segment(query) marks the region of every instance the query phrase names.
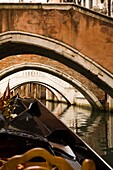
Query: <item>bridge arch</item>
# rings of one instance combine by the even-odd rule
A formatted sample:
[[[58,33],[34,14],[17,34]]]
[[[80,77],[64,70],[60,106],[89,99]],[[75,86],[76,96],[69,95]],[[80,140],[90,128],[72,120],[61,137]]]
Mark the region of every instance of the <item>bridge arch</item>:
[[[19,86],[23,85],[27,83],[35,83],[40,84],[44,86],[49,89],[52,93],[54,93],[58,100],[61,101],[61,99],[59,95],[60,93],[61,95],[65,100],[66,100],[69,105],[73,104],[71,102],[73,101],[70,101],[70,100],[66,94],[65,93],[65,97],[63,93],[62,95],[62,92],[60,92],[60,89],[56,89],[55,85],[53,89],[53,86],[52,88],[50,84],[45,84],[47,83],[46,80],[43,82],[41,82],[37,80],[37,82],[35,79],[35,81],[31,79],[29,81],[27,80],[23,80],[25,79],[21,80],[20,81],[19,83],[12,86],[11,89],[12,90],[19,87]]]
[[[45,72],[57,77],[65,81],[71,85],[83,94],[88,101],[91,105],[93,108],[102,109],[102,106],[100,102],[97,98],[90,90],[77,80],[69,75],[61,72],[61,71],[55,68],[51,67],[47,65],[35,63],[20,63],[22,64],[17,64],[9,67],[1,71],[0,72],[0,81],[4,79],[6,77],[17,72],[25,70],[36,70]]]
[[[7,56],[19,54],[30,54],[32,53],[48,57],[58,61],[62,63],[76,71],[80,73],[86,77],[111,96],[112,98],[113,96],[113,86],[112,88],[113,80],[113,75],[107,71],[99,65],[87,57],[81,54],[80,52],[65,44],[56,40],[39,35],[18,31],[9,31],[0,34],[0,57],[1,59]]]

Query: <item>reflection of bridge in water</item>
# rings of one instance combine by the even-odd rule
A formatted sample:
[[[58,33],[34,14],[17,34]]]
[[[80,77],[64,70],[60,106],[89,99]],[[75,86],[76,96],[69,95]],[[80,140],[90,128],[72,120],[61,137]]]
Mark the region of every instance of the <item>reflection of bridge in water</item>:
[[[65,124],[75,133],[76,133],[92,148],[102,157],[113,167],[113,163],[112,159],[113,153],[113,135],[112,131],[113,127],[113,118],[112,114],[108,113],[105,113],[93,112],[90,108],[88,109],[81,106],[81,107],[74,106],[66,107],[66,105],[64,104],[58,104],[52,112]]]
[[[109,97],[113,98],[113,62],[112,58],[113,54],[113,19],[109,17],[99,14],[94,11],[81,7],[72,3],[46,4],[27,4],[22,3],[16,4],[4,4],[0,3],[0,17],[1,15],[0,24],[0,59],[1,70],[0,74],[1,80],[5,77],[7,78],[7,82],[12,73],[16,75],[16,77],[11,78],[11,88],[13,89],[19,85],[26,82],[36,82],[38,78],[39,83],[44,85],[56,94],[57,98],[59,98],[58,90],[68,101],[72,102],[76,93],[70,92],[71,88],[76,89],[82,93],[92,106],[99,108],[103,108],[102,99],[104,104],[109,101]],[[102,155],[106,154],[104,151],[113,146],[112,127],[112,117],[109,117],[109,121],[106,121],[106,117],[99,113],[95,114],[90,110],[80,109],[80,107],[65,107],[63,104],[58,106],[53,112],[58,114],[57,115],[71,129],[83,137],[90,146],[96,150]],[[24,71],[24,73],[28,72],[29,68],[31,76],[21,76],[20,81],[17,72]],[[35,68],[38,74],[37,76],[33,76],[32,72]],[[40,75],[44,70],[49,72],[43,74],[42,77]],[[55,75],[56,81],[51,81]],[[7,87],[5,83],[3,83],[3,87]],[[106,129],[106,125],[109,125],[109,129]],[[0,92],[5,91],[0,87],[1,91]],[[62,87],[63,81],[66,81]],[[63,109],[63,113],[60,115],[60,111],[62,112]],[[44,64],[40,68],[40,64]],[[36,65],[32,63],[34,63],[39,63]],[[62,81],[60,85],[57,84]],[[4,73],[2,72],[4,68]],[[60,70],[60,72],[55,70]],[[73,94],[73,96],[69,94]]]

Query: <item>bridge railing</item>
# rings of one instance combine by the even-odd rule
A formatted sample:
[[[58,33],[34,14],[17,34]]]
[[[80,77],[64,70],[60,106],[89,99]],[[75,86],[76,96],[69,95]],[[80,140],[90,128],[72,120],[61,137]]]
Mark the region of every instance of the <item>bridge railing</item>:
[[[67,2],[71,3],[71,2],[89,9],[91,9],[99,13],[100,13],[113,17],[113,0],[102,0],[104,1],[100,0],[102,1],[95,0],[89,1],[90,0],[83,1],[85,0],[0,0],[0,3],[69,3]]]

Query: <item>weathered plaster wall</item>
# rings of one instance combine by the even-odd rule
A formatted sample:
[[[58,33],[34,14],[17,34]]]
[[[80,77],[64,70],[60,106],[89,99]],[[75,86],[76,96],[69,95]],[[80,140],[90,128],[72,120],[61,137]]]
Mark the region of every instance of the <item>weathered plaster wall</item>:
[[[65,4],[58,5],[52,4],[54,5],[48,4],[44,5],[40,4],[36,5],[30,4],[0,4],[0,32],[13,31],[23,31],[42,35],[58,40],[67,44],[81,52],[83,54],[87,56],[92,60],[96,62],[112,73],[113,73],[113,66],[112,68],[113,62],[112,58],[113,52],[113,20],[108,18],[107,16],[97,15],[95,12],[81,8],[75,5]],[[12,56],[0,61],[0,70],[10,65],[26,61],[42,63],[50,65],[59,68],[64,72],[66,72],[72,76],[76,77],[80,81],[86,85],[89,89],[93,91],[100,100],[104,98],[104,92],[91,82],[87,79],[78,73],[67,67],[57,62],[47,58],[41,56],[37,59],[36,55],[24,56],[20,58],[19,54],[18,56]]]
[[[96,13],[81,8],[77,8],[75,5],[69,6],[68,10],[67,11],[67,6],[59,7],[58,5],[54,6],[53,10],[49,4],[45,5],[47,6],[41,5],[43,6],[37,5],[28,5],[21,5],[17,4],[16,6],[11,5],[7,5],[2,7],[2,5],[0,5],[0,32],[19,30],[20,31],[24,31],[42,35],[56,39],[69,45],[81,52],[83,54],[87,56],[101,65],[106,69],[113,73],[113,66],[112,68],[113,62],[112,58],[113,52],[113,19],[108,19],[106,15],[105,17],[98,14],[98,19]]]

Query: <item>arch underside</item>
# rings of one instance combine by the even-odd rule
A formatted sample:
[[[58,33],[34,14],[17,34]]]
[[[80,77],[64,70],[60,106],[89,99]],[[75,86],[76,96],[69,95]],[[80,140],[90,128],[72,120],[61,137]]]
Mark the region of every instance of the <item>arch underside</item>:
[[[83,94],[88,101],[91,105],[92,107],[100,109],[102,108],[102,105],[101,104],[95,95],[89,90],[84,85],[74,78],[67,74],[63,73],[59,70],[55,68],[51,67],[47,65],[35,63],[29,62],[31,63],[26,62],[28,63],[23,63],[14,65],[9,67],[5,69],[0,72],[0,80],[2,80],[6,77],[13,74],[19,72],[19,71],[30,70],[28,69],[33,70],[35,70],[42,71],[46,73],[48,73],[61,79],[62,80],[66,81],[67,82]]]
[[[59,103],[61,101],[61,97],[60,99],[59,94],[64,98],[65,102],[67,102],[68,105],[71,105],[72,104],[68,98],[68,97],[63,95],[61,91],[60,93],[60,90],[55,88],[54,86],[54,88],[50,86],[52,85],[48,84],[47,84],[41,81],[42,82],[38,81],[31,80],[27,81],[29,80],[24,80],[24,81],[17,83],[19,84],[14,87],[13,86],[11,90],[15,89],[27,83],[34,83],[39,84],[45,87],[53,93],[56,97]]]
[[[112,86],[113,82],[113,75],[100,66],[96,63],[92,61],[74,49],[67,45],[58,41],[42,36],[34,34],[24,32],[16,31],[8,31],[10,32],[1,33],[0,36],[0,55],[1,59],[7,56],[21,54],[35,54],[45,56],[52,59],[60,62],[80,73],[86,77],[100,88],[103,90],[112,97],[113,97],[113,90]],[[89,94],[83,91],[87,100],[89,101]],[[82,89],[83,88],[79,87],[79,92],[81,88]],[[88,91],[87,87],[85,90]],[[26,68],[27,70],[27,65]]]

